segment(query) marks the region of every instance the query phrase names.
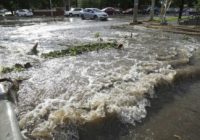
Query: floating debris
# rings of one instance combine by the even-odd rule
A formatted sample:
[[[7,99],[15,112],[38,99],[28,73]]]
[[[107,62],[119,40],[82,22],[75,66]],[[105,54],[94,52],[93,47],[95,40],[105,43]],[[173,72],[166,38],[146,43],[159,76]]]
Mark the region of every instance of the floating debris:
[[[39,51],[37,49],[38,45],[38,41],[33,47],[29,53],[28,51],[28,55],[37,55]]]

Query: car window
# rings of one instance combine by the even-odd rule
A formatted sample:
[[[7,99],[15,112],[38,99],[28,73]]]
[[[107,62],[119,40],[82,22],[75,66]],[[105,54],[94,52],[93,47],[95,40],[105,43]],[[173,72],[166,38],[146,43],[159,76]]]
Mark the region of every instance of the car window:
[[[94,12],[103,12],[101,10],[94,8],[96,9],[93,9]]]
[[[94,12],[90,9],[87,9],[86,12],[88,12],[92,13]]]
[[[92,10],[88,11],[91,13],[94,13],[94,11]]]
[[[73,11],[82,11],[80,10],[82,9],[78,8]]]
[[[19,9],[19,12],[23,12],[25,11],[21,9],[20,11]]]

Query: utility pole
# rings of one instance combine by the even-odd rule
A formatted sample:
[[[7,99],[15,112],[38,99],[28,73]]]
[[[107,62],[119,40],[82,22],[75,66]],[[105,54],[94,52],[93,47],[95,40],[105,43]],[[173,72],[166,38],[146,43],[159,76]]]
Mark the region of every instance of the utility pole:
[[[134,4],[133,15],[133,23],[137,23],[137,19],[138,11],[138,7],[139,3],[138,0],[134,0]]]

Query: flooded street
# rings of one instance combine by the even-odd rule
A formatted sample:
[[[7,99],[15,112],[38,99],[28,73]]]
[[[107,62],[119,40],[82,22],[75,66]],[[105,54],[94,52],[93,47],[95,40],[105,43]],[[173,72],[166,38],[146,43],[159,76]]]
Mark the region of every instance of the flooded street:
[[[175,140],[179,139],[184,140],[198,140],[200,136],[200,122],[199,124],[200,119],[199,114],[200,114],[199,109],[198,110],[200,104],[199,103],[200,98],[199,94],[200,86],[200,82],[196,81],[195,83],[185,83],[180,86],[180,85],[175,87],[174,89],[166,91],[162,91],[161,95],[157,99],[156,101],[152,102],[152,107],[150,108],[148,116],[146,120],[136,128],[128,138],[125,139],[142,140],[146,139],[151,140]]]
[[[0,71],[5,67],[11,67],[17,63],[22,64],[30,63],[32,67],[24,71],[19,72],[13,71],[9,73],[1,73],[1,77],[10,77],[14,79],[22,79],[18,93],[19,94],[18,117],[20,127],[25,139],[29,139],[82,140],[167,140],[177,139],[190,140],[197,140],[200,136],[200,113],[198,109],[200,96],[198,95],[200,86],[198,77],[200,73],[199,61],[200,55],[199,56],[200,38],[168,33],[156,30],[152,30],[141,26],[129,26],[128,23],[132,18],[111,18],[105,22],[87,20],[83,20],[76,18],[69,18],[57,19],[57,21],[44,20],[35,18],[26,20],[22,18],[21,20],[0,20]],[[98,42],[114,42],[118,44],[123,44],[124,48],[120,50],[112,48],[89,52],[74,56],[66,56],[55,58],[43,58],[41,54],[59,50],[63,50],[78,45]],[[38,42],[39,55],[28,55],[30,51],[36,42]],[[192,79],[191,84],[187,81]],[[191,78],[197,77],[195,81]]]

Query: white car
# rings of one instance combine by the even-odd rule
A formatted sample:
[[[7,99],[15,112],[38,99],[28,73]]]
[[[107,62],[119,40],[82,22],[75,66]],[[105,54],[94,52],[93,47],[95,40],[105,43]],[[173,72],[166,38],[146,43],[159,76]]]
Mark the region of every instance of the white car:
[[[19,10],[18,10],[14,13],[18,16],[24,16],[29,17],[33,16],[33,12],[29,11],[31,10],[25,9],[21,9]]]
[[[70,11],[65,11],[64,16],[79,16],[81,11],[84,9],[80,8],[71,8]]]
[[[8,16],[12,15],[12,13],[6,9],[1,9],[0,12],[0,16]]]
[[[99,9],[95,8],[87,8],[81,11],[81,18],[84,19],[88,19],[103,20],[107,20],[108,18],[108,14],[104,12]]]

